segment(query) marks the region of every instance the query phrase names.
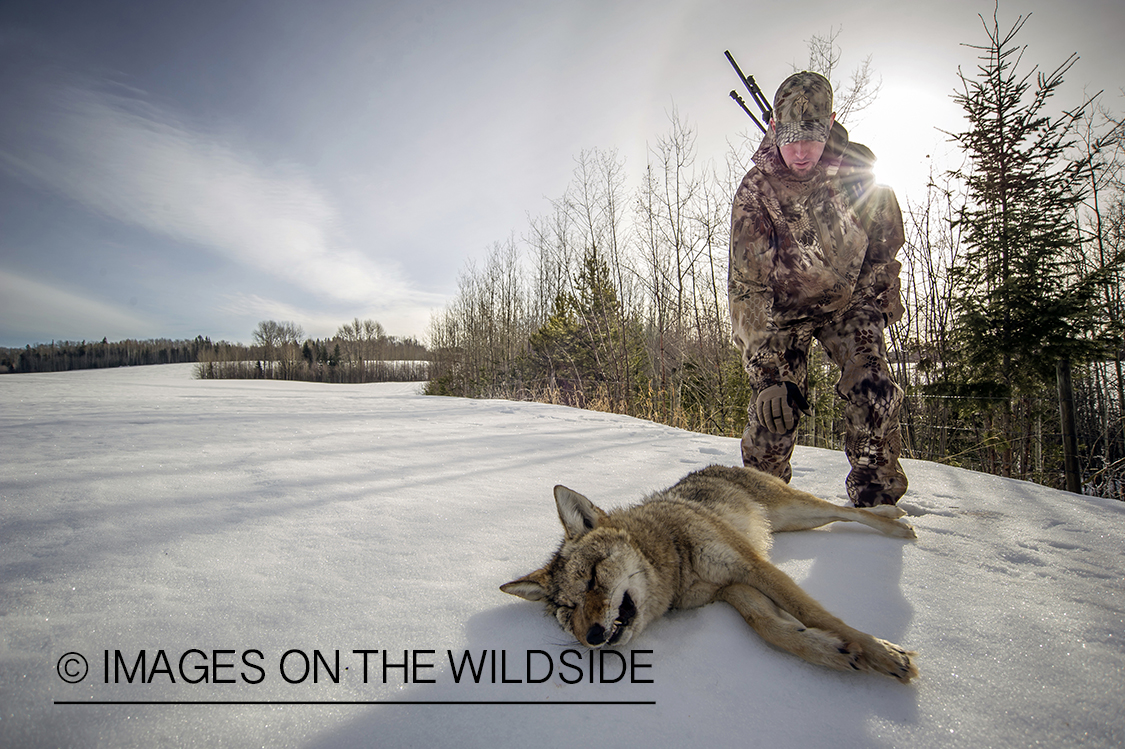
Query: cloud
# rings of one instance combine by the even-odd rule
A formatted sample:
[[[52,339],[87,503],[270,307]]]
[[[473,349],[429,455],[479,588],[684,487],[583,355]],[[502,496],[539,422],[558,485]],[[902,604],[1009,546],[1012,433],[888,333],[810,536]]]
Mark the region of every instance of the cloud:
[[[330,300],[353,302],[375,299],[406,301],[416,295],[394,268],[379,264],[350,246],[339,229],[339,217],[330,197],[299,168],[291,164],[265,164],[223,138],[187,124],[171,112],[149,102],[134,91],[74,81],[39,83],[33,91],[25,89],[16,145],[6,136],[7,147],[0,149],[0,165],[29,181],[72,199],[109,218],[197,246]]]
[[[419,304],[386,305],[372,304],[347,310],[329,311],[300,307],[280,300],[247,293],[225,294],[214,306],[214,311],[229,320],[259,321],[269,319],[281,322],[294,322],[302,326],[306,335],[318,338],[330,337],[337,331],[340,325],[353,319],[374,319],[383,324],[390,335],[417,335],[428,328],[432,309],[441,307],[437,300],[428,308]]]
[[[344,320],[343,316],[299,307],[286,302],[253,294],[236,293],[224,295],[216,304],[214,310],[230,319],[263,320],[273,320],[281,322],[293,322],[302,326],[306,335],[313,337],[327,337],[333,334]]]
[[[0,338],[13,341],[83,340],[159,337],[162,333],[155,321],[141,317],[112,305],[63,289],[8,272],[0,271]]]

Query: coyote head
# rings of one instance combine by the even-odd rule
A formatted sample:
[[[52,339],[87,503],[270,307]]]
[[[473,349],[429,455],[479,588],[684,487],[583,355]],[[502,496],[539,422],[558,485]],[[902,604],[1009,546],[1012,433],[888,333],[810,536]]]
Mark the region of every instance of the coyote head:
[[[555,486],[554,494],[559,516],[565,531],[565,537],[559,549],[545,566],[523,577],[500,586],[502,591],[533,601],[542,601],[563,627],[582,644],[590,648],[625,644],[651,620],[663,612],[648,612],[648,586],[653,570],[626,531],[616,526],[608,515],[585,497],[563,486]]]

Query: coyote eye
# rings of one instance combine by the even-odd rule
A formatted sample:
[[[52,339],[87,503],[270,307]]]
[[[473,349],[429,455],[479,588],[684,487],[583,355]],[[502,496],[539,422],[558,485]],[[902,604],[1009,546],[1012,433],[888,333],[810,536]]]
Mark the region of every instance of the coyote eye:
[[[590,575],[587,586],[587,591],[592,591],[596,586],[596,567],[591,569]]]

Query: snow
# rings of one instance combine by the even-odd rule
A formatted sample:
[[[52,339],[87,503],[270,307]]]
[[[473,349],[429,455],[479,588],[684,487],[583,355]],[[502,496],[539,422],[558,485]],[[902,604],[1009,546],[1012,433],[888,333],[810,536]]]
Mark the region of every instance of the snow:
[[[458,747],[558,746],[993,747],[1125,745],[1125,505],[923,462],[906,461],[912,488],[903,501],[920,536],[913,542],[891,539],[852,524],[776,537],[773,561],[849,624],[917,651],[921,677],[912,684],[815,667],[766,645],[724,604],[667,615],[621,652],[637,666],[618,682],[616,661],[594,670],[541,607],[503,594],[497,586],[542,564],[561,538],[550,487],[563,482],[607,508],[630,503],[709,463],[737,464],[739,443],[623,417],[547,405],[424,397],[416,384],[349,385],[192,379],[190,365],[0,376],[0,746]],[[793,484],[842,504],[846,462],[839,452],[798,449]],[[460,667],[465,652],[491,656],[476,685],[466,670],[457,683],[448,656]],[[76,673],[67,653],[83,653],[90,670],[72,685],[58,674]],[[338,684],[314,657],[317,649],[330,667],[339,652]],[[320,670],[301,681],[304,656]],[[143,650],[145,666],[127,679]]]

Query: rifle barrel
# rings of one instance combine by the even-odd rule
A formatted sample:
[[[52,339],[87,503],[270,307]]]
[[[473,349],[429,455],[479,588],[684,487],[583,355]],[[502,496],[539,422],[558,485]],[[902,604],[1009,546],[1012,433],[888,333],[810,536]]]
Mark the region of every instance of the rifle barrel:
[[[747,79],[746,78],[739,66],[729,51],[729,50],[724,52],[726,57],[738,75],[741,81],[745,84]]]
[[[746,82],[756,103],[762,112],[767,123],[772,117],[772,105],[766,98],[752,75],[747,77]]]
[[[735,90],[731,90],[730,93],[731,98],[735,100],[752,120],[759,129],[765,134],[766,128],[750,110],[743,99]]]
[[[724,54],[734,69],[739,78],[749,91],[752,99],[761,112],[762,121],[752,114],[743,99],[732,90],[731,95],[754,121],[755,123],[764,133],[766,129],[762,122],[763,121],[768,124],[772,118],[772,106],[755,81],[753,75],[746,77],[728,49]]]

